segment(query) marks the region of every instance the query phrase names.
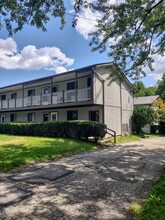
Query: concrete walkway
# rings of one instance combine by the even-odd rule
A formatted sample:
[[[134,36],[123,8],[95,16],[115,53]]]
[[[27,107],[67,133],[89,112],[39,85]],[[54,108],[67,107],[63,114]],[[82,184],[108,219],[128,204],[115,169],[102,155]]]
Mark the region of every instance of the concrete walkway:
[[[0,220],[43,220],[64,219],[69,220],[88,219],[111,220],[128,219],[126,210],[132,202],[145,198],[151,187],[154,179],[159,176],[165,165],[165,137],[142,139],[141,141],[124,144],[119,146],[106,148],[102,150],[75,155],[64,159],[58,160],[48,163],[38,163],[35,165],[28,166],[22,171],[18,171],[6,174],[0,174]]]

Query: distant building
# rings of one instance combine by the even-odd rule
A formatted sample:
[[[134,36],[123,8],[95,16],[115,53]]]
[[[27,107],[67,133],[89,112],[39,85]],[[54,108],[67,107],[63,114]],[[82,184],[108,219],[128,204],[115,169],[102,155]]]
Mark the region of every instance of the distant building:
[[[148,96],[138,97],[134,97],[134,106],[141,105],[148,107],[152,107],[152,104],[155,100],[159,98],[159,95],[154,95],[156,96]],[[146,133],[151,133],[151,129],[150,125],[147,125],[143,128],[141,129]]]

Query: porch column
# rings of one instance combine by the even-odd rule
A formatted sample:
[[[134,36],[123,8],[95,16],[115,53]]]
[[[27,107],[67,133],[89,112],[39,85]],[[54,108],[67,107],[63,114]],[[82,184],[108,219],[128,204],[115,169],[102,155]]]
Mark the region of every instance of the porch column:
[[[50,88],[51,92],[50,90],[51,100],[51,106],[53,103],[53,99],[52,86],[53,77],[51,77],[51,83]]]
[[[24,83],[22,86],[22,107],[24,107]]]
[[[78,85],[77,76],[77,72],[75,72],[75,97],[76,95],[75,99],[76,98],[75,100],[77,103],[78,99],[77,101],[78,95]]]

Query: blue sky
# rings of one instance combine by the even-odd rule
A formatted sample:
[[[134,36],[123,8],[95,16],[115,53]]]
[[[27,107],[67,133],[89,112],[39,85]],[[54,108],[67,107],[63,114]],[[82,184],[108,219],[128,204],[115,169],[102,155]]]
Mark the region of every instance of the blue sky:
[[[63,30],[60,30],[60,24],[59,19],[51,18],[50,22],[46,26],[48,32],[43,32],[35,27],[25,26],[22,31],[15,34],[10,38],[8,37],[8,33],[4,28],[0,32],[0,72],[1,78],[0,83],[0,87],[42,77],[51,75],[73,69],[79,68],[97,63],[113,61],[104,53],[102,55],[98,52],[91,52],[89,45],[90,40],[88,34],[91,30],[95,30],[95,21],[79,18],[76,29],[71,26],[72,17],[66,14],[66,20],[67,22]],[[146,86],[155,85],[156,81],[162,74],[162,59],[158,57],[154,65],[157,69],[155,74],[148,72],[148,76],[142,79]],[[100,15],[96,13],[94,14],[89,10],[81,11],[81,16],[87,18],[95,20]],[[71,8],[71,4],[68,3],[68,12]]]

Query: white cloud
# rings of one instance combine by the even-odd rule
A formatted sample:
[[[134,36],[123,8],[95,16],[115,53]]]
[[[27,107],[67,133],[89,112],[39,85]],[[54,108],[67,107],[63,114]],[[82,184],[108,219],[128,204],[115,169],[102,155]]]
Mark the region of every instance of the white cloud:
[[[67,71],[66,67],[70,66],[74,63],[74,59],[66,57],[67,56],[63,53],[62,53],[60,49],[56,47],[49,47],[37,48],[33,45],[29,45],[25,47],[20,51],[18,51],[16,42],[11,38],[7,38],[6,40],[0,39],[0,68],[9,69],[17,69],[32,70],[36,70],[45,69],[53,71],[53,70],[58,72],[63,71]]]
[[[154,59],[153,66],[154,71],[151,72],[149,69],[150,68],[144,68],[145,72],[146,72],[147,76],[149,76],[153,77],[156,81],[161,79],[162,76],[165,71],[164,65],[165,63],[165,53],[163,57],[162,56],[157,54],[158,55],[154,55],[153,58]]]
[[[79,32],[86,40],[90,40],[90,38],[89,34],[95,31],[97,31],[97,24],[98,24],[97,20],[102,18],[102,13],[98,11],[94,11],[90,8],[82,8],[78,15],[77,23],[76,28],[77,32]],[[123,2],[126,0],[111,0],[107,1],[107,4],[111,5],[114,4],[118,4]],[[95,0],[86,0],[86,2],[90,3],[94,3],[97,1]],[[113,43],[114,41],[114,39],[111,39],[110,38],[109,43]],[[71,0],[71,4],[74,5],[75,1],[76,0]],[[74,10],[72,10],[69,12],[74,12]]]

